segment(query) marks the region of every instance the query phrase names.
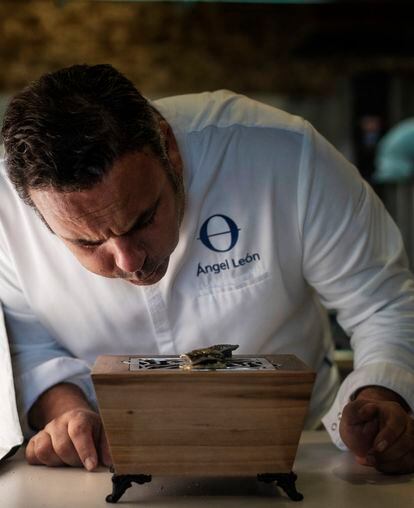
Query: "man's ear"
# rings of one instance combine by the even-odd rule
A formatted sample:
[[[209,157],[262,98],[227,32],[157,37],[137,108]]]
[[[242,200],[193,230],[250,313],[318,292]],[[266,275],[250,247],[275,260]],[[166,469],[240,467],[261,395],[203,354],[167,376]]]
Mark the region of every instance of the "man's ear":
[[[177,174],[182,175],[182,161],[177,142],[172,129],[170,125],[166,121],[162,119],[159,123],[161,134],[164,138],[165,146],[168,158],[174,170]]]

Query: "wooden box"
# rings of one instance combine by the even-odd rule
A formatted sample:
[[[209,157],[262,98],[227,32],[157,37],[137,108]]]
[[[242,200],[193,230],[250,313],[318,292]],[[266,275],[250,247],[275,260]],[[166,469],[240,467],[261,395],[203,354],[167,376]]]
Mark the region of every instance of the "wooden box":
[[[270,355],[251,357],[235,355],[236,367],[222,370],[185,370],[178,368],[179,357],[100,356],[95,363],[92,374],[100,411],[111,452],[115,474],[238,476],[246,476],[264,473],[286,473],[291,471],[316,374],[293,355]]]

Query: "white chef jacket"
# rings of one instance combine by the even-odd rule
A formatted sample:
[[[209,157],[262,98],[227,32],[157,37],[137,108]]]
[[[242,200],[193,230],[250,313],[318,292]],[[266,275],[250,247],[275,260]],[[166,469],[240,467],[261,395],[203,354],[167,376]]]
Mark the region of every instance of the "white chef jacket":
[[[176,354],[213,343],[237,343],[242,354],[293,353],[318,372],[311,401],[308,426],[314,426],[326,412],[324,422],[336,445],[342,446],[337,427],[342,409],[357,388],[373,384],[393,389],[414,408],[414,284],[407,266],[400,233],[371,188],[360,177],[356,169],[304,120],[227,91],[167,98],[154,103],[173,128],[183,160],[187,204],[179,241],[164,279],[149,287],[137,287],[123,280],[102,278],[84,269],[56,236],[52,235],[31,209],[21,202],[4,174],[0,186],[0,299],[3,303],[13,359],[20,412],[23,416],[43,390],[63,380],[79,384],[92,402],[95,398],[89,376],[90,367],[98,354]],[[336,368],[332,365],[333,347],[325,308],[337,309],[339,322],[351,336],[355,355],[355,371],[345,380],[335,398],[339,381]]]

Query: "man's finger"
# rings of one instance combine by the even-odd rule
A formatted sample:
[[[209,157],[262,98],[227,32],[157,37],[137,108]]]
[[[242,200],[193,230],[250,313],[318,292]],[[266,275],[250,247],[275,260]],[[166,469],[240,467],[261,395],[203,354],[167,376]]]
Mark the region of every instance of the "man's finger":
[[[36,465],[46,465],[52,467],[61,466],[65,464],[54,451],[50,436],[45,431],[41,431],[33,437],[29,442],[26,448],[26,458],[29,464]]]
[[[74,467],[83,465],[76,450],[67,432],[67,430],[65,427],[64,432],[49,433],[53,448],[56,454],[60,459],[60,460],[66,464]]]
[[[357,456],[356,454],[355,458],[358,464],[366,466],[370,466],[370,464],[368,464],[366,457]]]
[[[382,453],[374,453],[376,461],[375,465],[378,470],[386,473],[395,474],[410,473],[414,472],[414,442],[413,438],[414,434],[414,421],[409,417],[406,429],[402,435]]]
[[[378,408],[376,404],[374,403],[362,400],[360,401],[356,401],[357,403],[359,402],[363,403],[358,407],[357,405],[356,410],[357,414],[356,418],[358,418],[360,422],[361,421],[365,422],[370,421],[377,418],[378,416]]]
[[[343,411],[339,429],[341,437],[348,448],[355,454],[359,456],[365,456],[371,448],[377,434],[379,426],[378,415],[375,405],[365,401],[360,401],[356,400],[346,405]],[[366,405],[370,407],[365,408]]]
[[[404,450],[398,449],[399,454],[394,454],[391,460],[385,460],[388,458],[380,456],[376,460],[376,469],[384,473],[393,474],[397,474],[412,473],[414,470],[414,457],[413,453],[409,449]]]
[[[374,452],[375,459],[378,466],[394,463],[400,464],[409,450],[407,447],[407,440],[402,437],[401,439],[397,440],[394,444],[390,446],[382,453]]]
[[[379,422],[378,418],[374,418],[374,419],[368,421],[363,424],[362,433],[365,436],[370,439],[377,435],[379,428]]]
[[[377,408],[375,404],[364,400],[356,400],[346,405],[342,416],[346,418],[348,425],[358,425],[365,422],[372,420],[377,417]]]
[[[89,471],[94,470],[98,465],[98,459],[94,436],[97,432],[96,426],[96,422],[89,418],[82,416],[81,417],[70,420],[68,424],[68,434],[78,455],[84,466]]]
[[[402,434],[406,431],[407,421],[407,416],[404,410],[397,404],[391,402],[386,407],[382,407],[379,409],[380,419],[380,429],[373,444],[373,452],[382,453],[395,443],[396,443]]]
[[[34,449],[34,440],[35,439],[31,438],[26,447],[25,452],[25,456],[28,463],[32,465],[41,465],[42,463],[36,456]]]

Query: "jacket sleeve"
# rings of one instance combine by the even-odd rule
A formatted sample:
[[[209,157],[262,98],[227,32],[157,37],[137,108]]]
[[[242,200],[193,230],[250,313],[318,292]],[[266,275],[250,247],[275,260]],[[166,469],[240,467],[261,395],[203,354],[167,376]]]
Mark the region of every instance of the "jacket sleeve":
[[[338,153],[327,141],[308,125],[304,145],[298,188],[298,206],[299,228],[302,236],[304,277],[317,293],[323,305],[329,309],[336,309],[339,324],[351,337],[351,345],[354,351],[354,371],[343,381],[333,405],[325,416],[323,421],[334,442],[340,447],[344,447],[338,431],[342,410],[358,388],[369,385],[378,385],[391,389],[403,397],[410,407],[414,408],[414,283],[412,275],[408,269],[406,256],[400,232],[371,187],[361,178],[357,170]]]
[[[95,407],[95,397],[89,367],[84,361],[75,358],[54,339],[30,308],[18,283],[18,277],[15,272],[12,261],[7,254],[7,248],[0,233],[0,300],[3,310],[6,334],[10,345],[10,349],[16,393],[17,405],[21,425],[26,436],[30,436],[33,432],[28,426],[27,415],[32,405],[43,392],[54,385],[61,382],[70,382],[75,384],[83,390],[91,404]]]
[[[0,460],[7,456],[12,450],[19,446],[23,442],[23,438],[18,416],[15,399],[15,394],[8,342],[6,332],[2,308],[0,303]]]

